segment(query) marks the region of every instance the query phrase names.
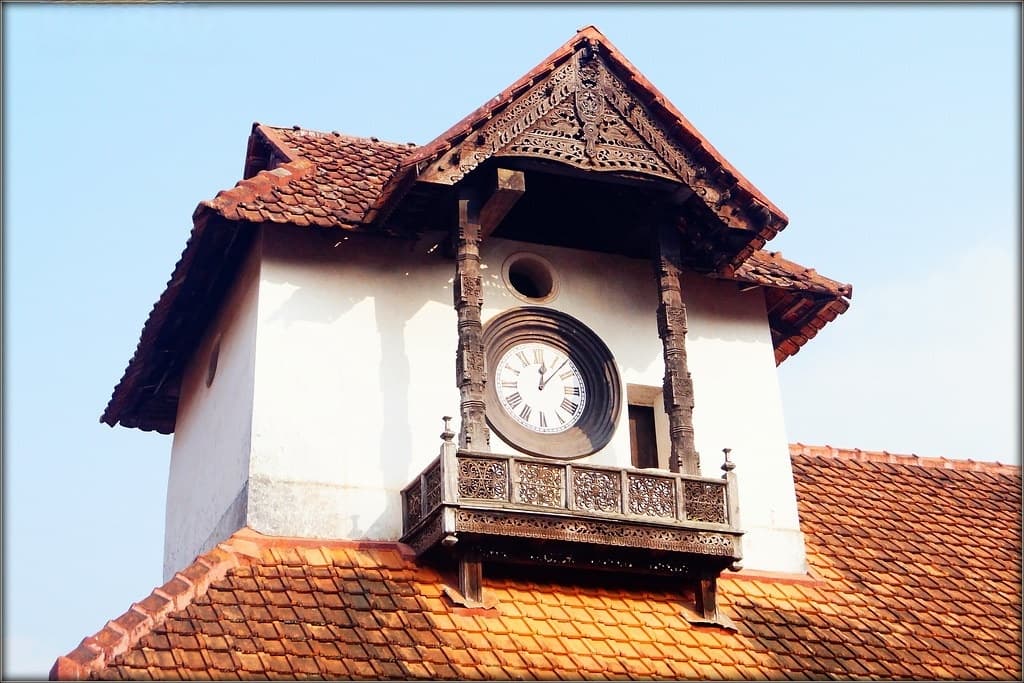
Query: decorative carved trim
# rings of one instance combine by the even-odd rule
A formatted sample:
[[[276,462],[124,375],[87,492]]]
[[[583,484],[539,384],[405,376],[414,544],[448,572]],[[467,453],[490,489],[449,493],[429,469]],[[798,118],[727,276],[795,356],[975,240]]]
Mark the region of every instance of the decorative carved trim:
[[[457,489],[459,498],[475,498],[497,500],[509,500],[509,482],[508,461],[503,459],[469,457],[458,457]]]
[[[417,556],[421,555],[428,550],[432,548],[440,542],[443,536],[442,514],[438,513],[431,517],[410,533],[403,536],[401,540],[412,548]]]
[[[577,509],[601,513],[621,513],[621,478],[618,473],[581,467],[572,469],[572,486],[574,502]]]
[[[460,532],[586,543],[634,548],[653,549],[712,556],[734,557],[736,552],[733,537],[723,533],[690,531],[625,523],[507,512],[458,509],[455,516],[456,530]]]
[[[712,485],[706,482],[685,480],[683,482],[686,519],[693,521],[724,524],[728,522],[726,510],[726,489],[721,486]]]
[[[700,474],[699,455],[695,448],[692,417],[694,402],[692,379],[688,370],[685,342],[687,328],[685,307],[681,295],[679,234],[673,227],[663,225],[658,228],[655,262],[659,299],[657,314],[659,334],[662,340],[665,371],[663,390],[665,410],[668,415],[671,445],[669,469],[688,474]]]
[[[676,488],[673,480],[661,477],[627,474],[629,508],[627,513],[671,520],[676,519]]]
[[[693,564],[679,556],[660,556],[655,558],[639,556],[623,557],[617,554],[580,548],[560,548],[542,547],[510,550],[502,545],[494,546],[488,544],[480,546],[480,555],[483,560],[512,563],[533,564],[580,569],[588,569],[630,571],[690,577],[697,573]]]
[[[565,493],[565,470],[563,466],[519,461],[517,465],[519,481],[517,487],[516,502],[531,505],[556,508],[566,508]]]
[[[586,46],[515,100],[506,108],[421,171],[418,178],[425,181],[455,184],[492,156],[538,157],[564,163],[583,170],[624,171],[663,178],[686,184],[722,222],[730,226],[759,231],[771,220],[771,214],[753,199],[739,206],[734,188],[737,180],[717,162],[711,169],[693,153],[675,140],[674,132],[660,125],[632,92],[608,67],[595,45]]]
[[[440,462],[436,462],[425,471],[423,477],[421,516],[426,516],[435,510],[441,503],[443,498],[442,483],[442,471]]]
[[[422,517],[422,500],[421,489],[419,480],[416,480],[415,485],[404,491],[405,501],[405,523],[407,527],[414,526]]]

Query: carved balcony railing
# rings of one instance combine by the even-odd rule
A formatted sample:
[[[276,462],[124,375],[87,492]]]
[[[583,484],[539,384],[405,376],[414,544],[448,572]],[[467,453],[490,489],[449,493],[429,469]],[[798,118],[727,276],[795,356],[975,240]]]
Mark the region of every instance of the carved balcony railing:
[[[419,556],[456,544],[471,548],[483,558],[516,562],[540,562],[620,569],[632,568],[667,573],[714,573],[739,562],[741,554],[735,479],[731,472],[717,479],[661,471],[566,463],[532,457],[458,451],[453,444],[445,444],[440,455],[403,491],[403,539]]]

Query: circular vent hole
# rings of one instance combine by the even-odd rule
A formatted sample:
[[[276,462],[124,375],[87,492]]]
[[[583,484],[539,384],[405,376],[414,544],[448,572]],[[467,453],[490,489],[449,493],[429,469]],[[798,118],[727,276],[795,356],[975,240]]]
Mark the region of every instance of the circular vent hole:
[[[555,287],[555,281],[553,272],[549,264],[541,258],[529,255],[520,255],[509,263],[507,274],[508,282],[515,291],[525,298],[536,300],[543,300],[549,298],[553,295]]]

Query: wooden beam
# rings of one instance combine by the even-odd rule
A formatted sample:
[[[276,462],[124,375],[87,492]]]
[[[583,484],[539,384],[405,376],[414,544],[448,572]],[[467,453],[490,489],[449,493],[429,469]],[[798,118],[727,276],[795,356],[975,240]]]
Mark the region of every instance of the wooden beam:
[[[526,193],[525,172],[497,167],[493,187],[487,188],[487,198],[480,210],[480,217],[481,239],[485,239],[495,231],[507,214],[521,197]]]
[[[624,171],[594,170],[584,170],[558,162],[535,158],[519,157],[500,157],[503,167],[515,170],[520,170],[530,173],[537,173],[616,186],[648,189],[668,194],[677,189],[681,183],[662,178]]]

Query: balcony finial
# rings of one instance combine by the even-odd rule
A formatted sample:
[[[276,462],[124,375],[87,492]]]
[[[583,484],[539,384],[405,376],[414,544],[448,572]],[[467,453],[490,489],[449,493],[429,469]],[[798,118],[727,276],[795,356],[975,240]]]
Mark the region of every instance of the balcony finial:
[[[724,462],[720,469],[728,473],[735,469],[736,465],[730,458],[731,448],[726,447],[722,449],[724,456]]]
[[[453,418],[450,416],[443,416],[442,419],[444,422],[444,430],[440,436],[444,442],[448,443],[452,442],[455,435],[451,428],[450,422]]]

